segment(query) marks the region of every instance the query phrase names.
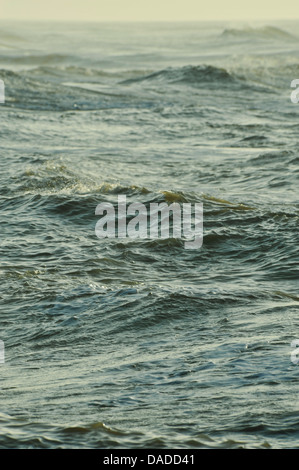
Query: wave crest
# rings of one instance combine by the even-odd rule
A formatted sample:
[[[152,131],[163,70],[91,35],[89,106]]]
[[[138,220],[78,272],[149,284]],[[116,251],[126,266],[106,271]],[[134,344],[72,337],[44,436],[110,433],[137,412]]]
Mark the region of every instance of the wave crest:
[[[169,83],[181,83],[195,85],[208,82],[211,83],[215,82],[228,83],[234,83],[236,79],[226,69],[212,66],[213,65],[198,65],[196,66],[190,65],[181,67],[163,69],[159,71],[139,77],[132,78],[121,82],[123,84],[130,84],[146,82],[155,82],[157,81]]]

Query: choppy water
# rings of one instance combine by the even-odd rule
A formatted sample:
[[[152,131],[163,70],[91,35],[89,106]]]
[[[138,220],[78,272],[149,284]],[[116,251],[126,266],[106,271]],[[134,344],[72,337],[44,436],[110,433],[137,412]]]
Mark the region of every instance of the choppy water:
[[[1,382],[0,447],[159,447],[298,447],[299,429],[299,368],[291,362],[291,341],[299,337],[298,302],[298,144],[299,106],[290,103],[291,81],[299,76],[299,23],[245,25],[235,24],[42,24],[0,23],[0,77],[6,84],[6,104],[0,106],[1,159],[0,164],[1,290],[0,337],[5,343],[6,363],[0,366]],[[116,203],[118,194],[126,195],[128,202],[201,202],[204,206],[204,243],[200,250],[185,250],[183,240],[99,240],[95,235],[95,207],[102,201]]]

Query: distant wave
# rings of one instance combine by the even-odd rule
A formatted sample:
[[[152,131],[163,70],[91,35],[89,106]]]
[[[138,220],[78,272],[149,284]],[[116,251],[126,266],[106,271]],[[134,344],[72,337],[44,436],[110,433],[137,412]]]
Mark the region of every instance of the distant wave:
[[[276,27],[270,26],[266,26],[262,27],[255,28],[249,27],[245,27],[241,29],[237,29],[233,28],[225,29],[221,35],[222,37],[243,38],[250,39],[248,38],[267,39],[271,40],[276,39],[280,40],[283,39],[293,39],[296,37],[291,34],[283,30]]]
[[[52,69],[52,75],[39,76],[42,74],[29,71],[14,72],[9,70],[1,69],[0,74],[1,79],[5,82],[7,91],[6,98],[6,106],[23,109],[45,110],[62,111],[67,110],[108,108],[111,106],[122,106],[121,98],[116,98],[117,102],[110,103],[110,95],[104,91],[101,94],[96,90],[85,89],[76,87],[63,86],[60,75],[56,81],[55,73]],[[96,92],[98,96],[97,99],[95,96]]]
[[[65,79],[75,76],[81,79],[84,77],[88,77],[89,80],[93,78],[97,79],[103,77],[119,77],[121,74],[109,72],[99,69],[78,66],[72,65],[54,65],[56,66],[48,65],[38,65],[40,66],[30,69],[30,73],[33,75],[42,76],[46,76],[50,75],[63,77]]]
[[[0,40],[7,41],[11,41],[16,42],[25,41],[25,38],[13,33],[9,32],[5,30],[0,30]]]
[[[7,63],[12,63],[18,65],[54,65],[64,63],[69,59],[69,61],[72,57],[67,55],[61,54],[52,53],[52,54],[27,54],[9,57],[2,57],[2,62],[3,60]]]

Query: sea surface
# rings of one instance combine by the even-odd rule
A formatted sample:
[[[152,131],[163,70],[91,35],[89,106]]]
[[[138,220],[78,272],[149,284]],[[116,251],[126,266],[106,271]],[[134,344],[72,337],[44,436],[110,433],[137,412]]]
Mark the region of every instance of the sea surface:
[[[0,338],[5,344],[5,363],[0,365],[0,448],[299,448],[299,365],[291,360],[291,342],[299,337],[298,229],[299,105],[291,103],[291,81],[299,78],[299,22],[219,23],[17,23],[1,21],[0,26],[0,77],[5,83],[6,104],[0,104]],[[202,248],[189,250],[181,238],[135,239],[98,239],[95,232],[97,204],[104,203],[117,204],[118,195],[126,195],[128,203],[203,203],[204,213],[204,235]]]

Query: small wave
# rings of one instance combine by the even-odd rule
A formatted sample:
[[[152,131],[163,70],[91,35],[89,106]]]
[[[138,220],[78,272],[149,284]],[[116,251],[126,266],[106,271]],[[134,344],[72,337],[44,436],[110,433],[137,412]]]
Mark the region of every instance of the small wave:
[[[14,190],[12,194],[17,196],[21,193],[22,195],[47,196],[59,196],[64,203],[66,198],[70,198],[77,204],[77,198],[85,197],[91,197],[93,202],[101,194],[101,199],[106,198],[114,204],[117,195],[125,195],[128,197],[136,197],[145,204],[166,202],[170,204],[175,202],[178,203],[199,203],[203,202],[208,208],[219,207],[227,208],[233,211],[251,211],[256,209],[253,206],[239,201],[229,201],[224,198],[198,192],[185,191],[165,188],[157,189],[136,184],[117,181],[103,181],[99,182],[96,177],[85,174],[70,168],[61,160],[55,161],[54,160],[45,162],[37,168],[33,167],[29,167],[17,177],[14,178],[14,183],[18,182],[18,186],[14,185]]]
[[[19,184],[17,192],[44,195],[54,194],[59,195],[92,195],[102,194],[113,195],[124,194],[129,196],[146,195],[152,192],[146,187],[133,184],[122,184],[118,182],[113,183],[104,181],[100,183],[93,178],[84,175],[71,169],[61,161],[48,161],[36,169],[31,167],[26,169],[18,178]]]
[[[111,428],[104,423],[102,422],[96,422],[84,426],[80,425],[67,427],[62,429],[62,432],[68,434],[72,434],[76,433],[76,434],[93,432],[94,431],[102,431],[109,434],[113,434],[121,436],[125,435],[125,433],[119,430]]]
[[[132,184],[133,185],[124,186],[117,183],[115,184],[108,183],[104,182],[97,188],[97,192],[103,193],[122,194],[132,195],[141,194],[149,194],[150,190],[145,187]]]
[[[269,141],[269,140],[266,136],[262,135],[251,135],[241,139],[238,143],[239,146],[249,146],[252,148],[256,148],[265,147],[268,145]]]
[[[96,90],[94,91],[81,88],[61,86],[61,83],[56,83],[52,75],[40,76],[33,73],[22,71],[18,73],[5,69],[1,69],[0,72],[1,79],[5,82],[7,91],[6,96],[6,107],[12,107],[21,109],[61,111],[87,109],[106,109],[112,106],[117,107],[123,106],[122,98],[116,97],[111,102],[111,96],[106,93],[99,94]]]
[[[53,54],[38,55],[38,54],[27,55],[27,54],[10,57],[5,57],[5,62],[16,64],[27,65],[37,65],[41,66],[61,64],[71,58],[66,55],[53,53]]]
[[[293,294],[288,293],[280,291],[276,291],[274,294],[280,297],[283,297],[291,299],[298,302],[299,300],[299,296],[297,296]]]
[[[273,162],[282,162],[291,157],[294,155],[294,152],[287,150],[282,150],[284,151],[270,152],[264,153],[252,158],[249,160],[252,165],[256,166],[268,164],[273,164]]]
[[[195,85],[197,84],[210,82],[210,84],[214,82],[228,83],[234,83],[236,79],[225,69],[208,65],[202,65],[194,66],[190,65],[176,68],[168,68],[149,74],[122,81],[121,84],[130,84],[146,82],[157,82],[155,81],[170,83],[179,83]]]
[[[163,191],[161,191],[165,198],[165,201],[170,203],[175,202],[187,202],[187,199],[185,195],[181,192]]]
[[[242,203],[233,203],[224,199],[220,198],[215,198],[217,197],[207,195],[203,195],[203,199],[212,203],[216,204],[225,205],[225,206],[229,205],[232,209],[242,211],[248,211],[255,210],[255,208],[250,206],[248,206]]]
[[[24,42],[25,38],[13,33],[9,32],[6,30],[0,30],[0,40],[3,41],[20,42]]]
[[[109,448],[125,440],[129,441],[143,436],[140,432],[124,430],[124,431],[111,427],[100,421],[94,422],[87,424],[83,423],[65,425],[65,426],[53,423],[42,423],[31,421],[25,418],[16,418],[11,416],[7,416],[0,414],[0,421],[3,427],[3,431],[0,440],[0,447],[8,449],[17,447],[25,449],[50,448],[56,447],[67,448],[74,445],[79,448],[87,445],[82,443],[82,435],[84,435],[84,441],[88,441],[88,445],[95,448],[99,446]]]
[[[78,77],[81,79],[84,77],[88,77],[89,80],[93,78],[97,80],[100,78],[111,78],[115,77],[117,78],[122,75],[119,73],[115,73],[104,71],[104,70],[87,67],[84,67],[72,65],[55,65],[55,66],[46,64],[48,65],[40,65],[31,69],[30,70],[30,74],[38,76],[58,76],[68,80],[71,77]]]
[[[274,40],[272,39],[282,40],[280,39],[292,40],[295,38],[293,35],[283,30],[276,27],[270,26],[265,26],[263,27],[259,27],[255,28],[251,27],[245,27],[241,29],[229,28],[224,30],[220,37],[234,38],[255,39],[253,38],[259,39]]]

